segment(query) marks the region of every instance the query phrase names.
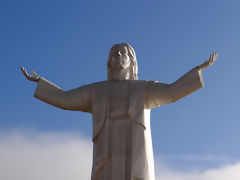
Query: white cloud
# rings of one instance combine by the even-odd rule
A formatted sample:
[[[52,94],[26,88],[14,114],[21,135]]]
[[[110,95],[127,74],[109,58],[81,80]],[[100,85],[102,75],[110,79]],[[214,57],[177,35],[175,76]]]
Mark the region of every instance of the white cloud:
[[[66,133],[52,133],[50,134],[25,131],[25,132],[4,133],[0,135],[0,179],[5,180],[81,180],[86,180],[90,179],[92,160],[92,149],[91,138],[88,139],[82,136],[74,135]],[[177,171],[163,165],[159,166],[156,171],[157,175],[156,180],[240,180],[240,163],[235,164],[229,165],[216,169],[210,169],[203,171],[185,172]],[[155,164],[162,164],[160,162]]]
[[[192,155],[191,154],[185,155],[180,155],[182,156],[171,154],[169,155],[165,154],[165,155],[160,157],[161,159],[170,160],[176,160],[193,161],[203,161],[207,162],[205,161],[217,162],[232,163],[236,161],[237,160],[232,158],[221,156],[205,155],[206,156]]]
[[[84,180],[90,179],[92,159],[92,151],[91,140],[85,140],[87,139],[76,135],[63,134],[59,133],[55,134],[45,134],[29,132],[27,133],[22,133],[16,132],[14,133],[1,135],[0,144],[0,179],[3,180]]]
[[[179,172],[167,169],[163,167],[162,168],[159,172],[157,177],[156,180],[239,180],[240,178],[240,163],[236,163],[238,164],[231,165],[227,165],[224,167],[216,169],[210,169],[200,172],[194,171],[196,172],[187,172],[189,173],[183,172]]]

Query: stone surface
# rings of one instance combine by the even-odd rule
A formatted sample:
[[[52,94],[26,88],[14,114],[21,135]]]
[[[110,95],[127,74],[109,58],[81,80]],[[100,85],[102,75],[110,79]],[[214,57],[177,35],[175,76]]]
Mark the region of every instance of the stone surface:
[[[108,80],[87,85],[68,91],[64,91],[52,83],[39,76],[33,71],[34,76],[28,75],[25,69],[21,68],[25,76],[30,80],[38,83],[34,96],[39,99],[51,105],[67,110],[81,111],[91,113],[93,118],[93,133],[92,137],[93,143],[93,153],[92,180],[155,180],[151,133],[150,124],[150,110],[158,106],[174,102],[197,90],[203,86],[201,71],[212,64],[217,59],[217,53],[213,53],[207,61],[199,66],[195,67],[172,84],[165,84],[154,81],[138,80],[137,73],[138,72],[135,52],[131,46],[125,43],[113,45],[110,51],[107,65],[108,71]]]

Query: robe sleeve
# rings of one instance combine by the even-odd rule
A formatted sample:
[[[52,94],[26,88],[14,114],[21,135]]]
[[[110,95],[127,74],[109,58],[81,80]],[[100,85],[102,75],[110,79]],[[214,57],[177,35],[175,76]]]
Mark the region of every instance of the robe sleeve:
[[[160,83],[156,81],[148,81],[146,89],[146,108],[150,109],[153,108],[166,104],[174,102],[186,96],[203,87],[204,85],[202,76],[201,71],[199,71],[197,67],[191,70],[187,73],[171,84],[168,84]]]
[[[91,87],[90,85],[82,86],[78,88],[67,91],[63,91],[62,89],[50,82],[43,78],[40,78],[35,92],[34,97],[49,104],[65,110],[71,110],[87,112],[91,113]]]

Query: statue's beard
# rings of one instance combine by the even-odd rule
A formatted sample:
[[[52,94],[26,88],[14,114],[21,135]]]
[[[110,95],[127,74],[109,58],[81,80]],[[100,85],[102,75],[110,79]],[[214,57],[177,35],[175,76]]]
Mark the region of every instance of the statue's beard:
[[[128,62],[126,63],[123,58],[123,61],[121,58],[120,60],[114,63],[111,63],[110,67],[111,69],[111,71],[117,70],[121,69],[121,70],[129,68],[130,64],[130,62]]]

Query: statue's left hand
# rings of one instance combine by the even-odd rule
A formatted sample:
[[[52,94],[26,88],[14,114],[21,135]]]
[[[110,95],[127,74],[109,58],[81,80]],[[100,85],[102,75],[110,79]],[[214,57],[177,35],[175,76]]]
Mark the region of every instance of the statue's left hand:
[[[202,64],[198,66],[199,70],[202,70],[212,65],[216,60],[218,56],[218,53],[216,52],[214,53],[212,53],[207,61],[206,61]]]
[[[33,76],[29,75],[24,67],[22,67],[20,68],[25,77],[30,81],[37,82],[38,82],[40,78],[36,73],[35,71],[32,71]]]

